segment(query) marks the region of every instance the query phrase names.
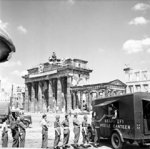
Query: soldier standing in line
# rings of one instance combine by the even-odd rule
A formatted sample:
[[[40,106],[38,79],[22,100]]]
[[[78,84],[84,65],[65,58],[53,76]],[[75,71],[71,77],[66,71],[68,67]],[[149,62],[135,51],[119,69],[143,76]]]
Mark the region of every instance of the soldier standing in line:
[[[85,143],[89,143],[88,134],[87,136],[88,130],[87,116],[85,114],[83,118],[84,119],[82,123],[82,131],[83,141],[83,145],[85,145]]]
[[[12,147],[19,147],[19,133],[18,122],[17,117],[12,117],[10,125],[11,130],[13,139],[13,142]]]
[[[60,125],[61,127],[60,122],[60,120],[59,122],[60,116],[58,115],[56,115],[56,121],[54,122],[55,134],[54,147],[54,149],[59,149],[59,146],[58,145],[60,141],[61,132]]]
[[[8,131],[7,120],[9,119],[5,118],[3,119],[2,130],[2,147],[8,147]]]
[[[47,148],[48,140],[48,127],[47,116],[45,113],[42,117],[41,125],[42,127],[42,144],[41,148]]]
[[[22,115],[20,118],[20,122],[19,120],[18,125],[20,129],[20,147],[24,148],[23,147],[25,146],[25,142],[26,130],[27,126],[23,123],[24,118]]]
[[[80,135],[80,124],[78,119],[77,118],[77,112],[76,114],[75,112],[73,121],[74,131],[73,129],[74,133],[74,147],[77,148],[78,148],[78,143]]]
[[[63,145],[63,149],[67,148],[65,147],[71,147],[66,144],[68,144],[70,135],[69,122],[68,114],[66,114],[65,116],[65,120],[62,122],[63,130],[64,128],[63,132],[64,134]]]

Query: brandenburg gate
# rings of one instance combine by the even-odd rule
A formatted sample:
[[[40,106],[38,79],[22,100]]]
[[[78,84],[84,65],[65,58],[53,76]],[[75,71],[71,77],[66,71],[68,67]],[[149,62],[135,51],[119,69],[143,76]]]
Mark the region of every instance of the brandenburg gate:
[[[49,61],[45,63],[40,64],[37,66],[33,68],[28,69],[28,74],[22,77],[25,79],[25,96],[24,107],[26,111],[35,112],[45,112],[52,109],[56,107],[57,111],[67,111],[71,110],[72,104],[72,94],[71,87],[74,86],[78,85],[79,82],[83,82],[83,85],[89,79],[89,75],[92,70],[88,69],[87,66],[87,61],[78,59],[66,59],[62,60],[58,59],[57,58],[54,52],[51,58],[49,58]]]

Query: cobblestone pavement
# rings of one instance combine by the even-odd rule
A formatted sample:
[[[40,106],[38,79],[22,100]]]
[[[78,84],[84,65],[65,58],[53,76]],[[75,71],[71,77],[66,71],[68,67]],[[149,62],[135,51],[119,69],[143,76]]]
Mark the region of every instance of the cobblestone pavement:
[[[41,146],[41,131],[40,122],[42,114],[38,113],[35,114],[31,113],[32,117],[33,125],[32,123],[31,127],[26,130],[26,140],[25,147],[28,148],[40,148]],[[54,131],[53,124],[55,119],[55,115],[57,114],[47,114],[48,120],[49,122],[50,120],[50,125],[48,133],[49,138],[48,141],[48,147],[51,149],[53,148],[54,136]],[[112,149],[111,145],[109,141],[104,141],[104,139],[101,143],[101,146],[97,149]],[[74,135],[73,132],[73,128],[72,121],[73,117],[74,116],[70,117],[70,130],[71,132],[70,137],[69,144],[71,144],[73,143],[73,139]],[[123,149],[139,149],[140,147],[136,145],[137,144],[131,145],[128,144],[124,146]],[[11,149],[12,143],[12,138],[10,130],[9,131],[9,142],[8,147],[10,147]],[[64,115],[62,114],[60,114],[60,121],[63,121],[64,117]],[[79,144],[83,143],[82,142],[82,135],[80,134]],[[83,117],[82,115],[77,116],[79,117],[80,121],[82,121]],[[62,138],[61,136],[61,141],[59,145],[61,146],[62,144]],[[92,146],[87,149],[94,149],[94,147]],[[0,149],[1,147],[1,138],[0,140]],[[91,118],[89,116],[89,123]],[[0,131],[0,135],[1,137],[1,133]],[[72,147],[69,148],[72,149]]]

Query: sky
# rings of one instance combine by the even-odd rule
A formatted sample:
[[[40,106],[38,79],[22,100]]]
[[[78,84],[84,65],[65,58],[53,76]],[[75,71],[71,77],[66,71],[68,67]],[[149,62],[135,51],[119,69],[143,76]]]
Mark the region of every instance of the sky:
[[[47,62],[49,57],[55,52],[58,58],[73,58],[82,59],[88,61],[88,67],[94,71],[90,75],[89,83],[99,83],[111,81],[117,79],[119,79],[124,82],[125,80],[125,75],[123,70],[126,64],[134,69],[146,69],[150,70],[150,1],[146,0],[77,0],[4,0],[0,0],[0,27],[6,30],[11,37],[16,47],[16,51],[8,62],[2,63],[0,65],[0,79],[2,83],[2,87],[6,89],[10,88],[12,84],[20,85],[24,85],[24,80],[21,76],[25,74],[27,69],[29,69],[41,63]]]

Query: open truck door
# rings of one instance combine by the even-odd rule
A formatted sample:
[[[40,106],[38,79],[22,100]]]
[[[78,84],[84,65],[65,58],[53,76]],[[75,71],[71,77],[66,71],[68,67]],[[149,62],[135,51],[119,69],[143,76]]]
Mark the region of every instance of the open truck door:
[[[142,102],[143,106],[143,122],[144,134],[150,134],[150,99],[143,98]]]

